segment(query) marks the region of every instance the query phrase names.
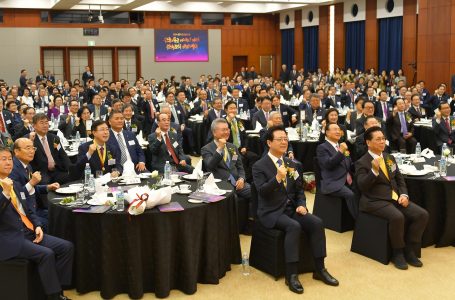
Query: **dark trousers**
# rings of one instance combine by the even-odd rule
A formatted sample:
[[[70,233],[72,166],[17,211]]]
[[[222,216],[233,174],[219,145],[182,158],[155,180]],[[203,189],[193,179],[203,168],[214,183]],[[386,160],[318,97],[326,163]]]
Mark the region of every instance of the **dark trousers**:
[[[285,213],[280,216],[277,221],[274,228],[281,230],[285,232],[284,251],[285,249],[285,259],[286,263],[293,263],[299,261],[299,249],[301,230],[305,232],[309,238],[310,244],[314,258],[321,258],[326,257],[326,238],[323,223],[321,219],[309,213],[302,215],[296,213],[294,209],[287,208]]]
[[[30,231],[26,234],[26,239],[24,239],[21,251],[17,257],[20,258],[24,258],[36,263],[45,293],[48,295],[59,293],[62,289],[62,285],[70,285],[72,276],[73,256],[74,248],[71,242],[45,234],[42,241],[38,244],[32,242],[35,238],[34,232]]]
[[[184,130],[182,131],[183,143],[182,147],[189,150],[189,152],[194,151],[194,145],[193,132],[191,128],[185,126]]]
[[[346,186],[343,186],[340,190],[329,194],[330,195],[343,198],[346,202],[348,209],[350,213],[354,219],[358,219],[357,218],[359,211],[359,205],[357,201],[354,193],[351,189]]]
[[[386,219],[387,219],[389,223],[388,227],[390,240],[392,248],[397,249],[403,248],[407,245],[414,244],[420,244],[421,242],[422,236],[427,224],[429,216],[427,211],[419,206],[411,202],[409,204],[406,208],[396,203],[391,203],[379,209],[367,212]],[[407,230],[405,230],[405,225],[407,225]]]
[[[247,182],[252,183],[252,167],[255,162],[260,158],[257,154],[251,151],[248,150],[244,153],[246,154],[241,154],[241,158],[245,173],[245,178]]]
[[[417,140],[413,137],[407,138],[409,139],[404,139],[403,137],[399,137],[398,139],[394,141],[396,145],[398,151],[400,151],[402,149],[406,149],[406,153],[409,154],[415,153],[416,146],[417,144]]]

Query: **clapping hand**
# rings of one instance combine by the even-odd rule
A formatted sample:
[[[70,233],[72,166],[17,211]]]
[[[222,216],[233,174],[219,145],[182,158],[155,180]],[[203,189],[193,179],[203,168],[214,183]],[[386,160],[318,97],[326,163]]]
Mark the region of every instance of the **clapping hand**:
[[[10,178],[6,177],[8,178],[0,179],[0,183],[2,184],[3,188],[3,193],[7,196],[9,197],[12,189],[13,187],[13,182]]]
[[[379,173],[379,170],[380,166],[379,161],[381,158],[379,157],[372,160],[372,167],[375,172],[375,173]]]
[[[280,182],[286,178],[287,170],[285,166],[284,165],[284,164],[279,167],[278,166],[276,178],[278,182]]]
[[[90,156],[94,154],[93,153],[97,150],[97,145],[94,143],[93,143],[89,146],[88,153]]]
[[[47,186],[47,190],[50,191],[54,191],[60,188],[60,184],[56,182],[48,185]]]
[[[42,177],[39,171],[35,171],[31,176],[31,178],[29,182],[32,186],[35,186],[41,181]]]
[[[218,150],[220,151],[224,150],[225,146],[227,142],[226,139],[219,139],[218,142]]]
[[[340,147],[340,151],[344,154],[348,149],[348,147],[346,143],[341,143],[339,147]]]

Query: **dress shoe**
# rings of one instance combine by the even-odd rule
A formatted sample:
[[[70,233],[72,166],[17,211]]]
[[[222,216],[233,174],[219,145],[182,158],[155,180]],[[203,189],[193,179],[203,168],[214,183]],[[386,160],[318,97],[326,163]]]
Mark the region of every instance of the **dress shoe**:
[[[313,274],[313,279],[320,280],[324,282],[325,284],[333,286],[338,286],[339,284],[338,280],[336,279],[328,273],[327,269],[323,268],[322,270],[315,271]]]
[[[404,253],[397,253],[392,256],[391,261],[394,265],[397,268],[402,270],[406,270],[408,269],[408,265],[403,254]]]
[[[413,250],[407,250],[409,251],[405,251],[405,255],[404,256],[407,263],[412,266],[417,267],[422,267],[423,265],[423,263],[418,259],[416,255],[415,255]]]
[[[291,274],[289,280],[285,278],[285,284],[289,286],[289,289],[293,292],[298,294],[302,294],[304,291],[304,289],[300,282],[298,278],[298,274]]]

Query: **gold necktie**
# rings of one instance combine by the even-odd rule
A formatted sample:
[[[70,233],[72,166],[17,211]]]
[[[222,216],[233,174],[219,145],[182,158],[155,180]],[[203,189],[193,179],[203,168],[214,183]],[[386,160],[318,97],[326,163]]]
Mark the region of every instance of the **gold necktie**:
[[[380,168],[388,180],[390,181],[389,175],[385,164],[383,156],[382,158],[381,156],[379,162]],[[392,188],[392,199],[396,201],[397,199],[398,201],[398,195]]]
[[[22,221],[26,227],[33,231],[34,229],[34,227],[32,223],[27,216],[22,213],[19,208],[18,203],[17,196],[13,188],[11,188],[10,193],[11,202],[13,205],[13,206],[17,212],[20,216]],[[0,185],[3,189],[3,185],[1,183]]]
[[[224,152],[223,159],[225,163],[227,162],[228,158],[228,150],[226,145],[224,148]]]

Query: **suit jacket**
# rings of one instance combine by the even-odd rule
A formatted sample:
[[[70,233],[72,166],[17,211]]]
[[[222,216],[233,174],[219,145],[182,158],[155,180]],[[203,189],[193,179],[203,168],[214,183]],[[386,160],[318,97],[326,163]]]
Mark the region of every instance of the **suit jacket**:
[[[408,111],[409,114],[411,115],[413,122],[417,119],[421,119],[426,117],[426,110],[422,107],[420,105],[418,109],[416,109],[412,104]],[[455,102],[453,101],[452,101],[451,104]]]
[[[252,118],[251,124],[254,128],[256,127],[256,123],[259,122],[264,129],[267,125],[267,120],[264,111],[261,109],[254,113],[253,117]],[[269,113],[270,115],[270,112]]]
[[[63,134],[67,140],[73,133],[73,129],[75,124],[72,123],[71,120],[67,124],[66,120],[68,116],[68,114],[62,114],[60,117],[60,121],[58,127],[58,128]]]
[[[326,97],[322,100],[323,106],[325,109],[329,109],[331,107],[338,108],[336,107],[341,106],[341,97],[338,95],[334,95],[336,96],[331,96],[335,98],[333,99],[328,96]]]
[[[122,130],[122,135],[127,147],[127,151],[128,151],[131,157],[132,162],[136,165],[141,162],[145,163],[145,156],[135,134],[126,130]],[[111,129],[110,130],[110,134],[109,139],[107,143],[113,147],[117,147],[121,153],[119,144],[116,137],[114,135],[118,134]]]
[[[217,116],[213,108],[211,109],[210,109],[208,113],[207,119],[209,126],[216,118],[217,120]],[[226,113],[223,109],[221,110],[220,111],[220,118],[225,118],[226,114]]]
[[[73,135],[76,135],[77,132],[79,132],[81,138],[86,138],[87,136],[87,130],[91,130],[91,128],[86,128],[86,126],[84,122],[82,121],[80,121],[78,126],[72,126],[72,130],[70,134],[71,135],[66,138],[68,138]]]
[[[258,193],[258,217],[260,221],[265,227],[270,228],[274,227],[278,218],[284,213],[287,206],[290,205],[295,210],[298,206],[302,206],[306,207],[306,199],[304,194],[301,174],[295,179],[291,175],[286,177],[287,184],[285,186],[283,182],[279,183],[276,179],[277,170],[276,166],[270,157],[266,155],[256,162],[253,166],[252,170],[254,183]],[[284,162],[287,167],[297,170],[295,163],[291,160],[287,158],[284,158]]]
[[[313,121],[313,114],[314,114],[313,110],[311,106],[308,106],[306,109],[305,118],[305,122],[309,123],[310,125]],[[319,123],[321,123],[325,115],[325,109],[323,108],[318,108],[316,111],[316,116]]]
[[[381,119],[382,120],[384,120],[383,101],[377,101],[375,104],[374,116]],[[385,102],[387,103],[388,114],[387,117],[389,117],[392,115],[393,111],[392,107],[389,102]]]
[[[0,261],[6,260],[14,257],[18,255],[22,248],[24,237],[24,225],[18,213],[11,202],[11,200],[6,198],[3,193],[3,188],[0,186],[0,244],[2,245],[0,248]],[[41,227],[42,225],[38,218],[28,206],[27,203],[35,201],[29,198],[34,198],[34,196],[29,195],[26,189],[18,183],[15,182],[13,186],[17,199],[21,203],[26,215],[35,227]]]
[[[401,122],[399,117],[399,113],[398,113],[394,116],[392,115],[388,117],[387,122],[386,120],[387,131],[392,141],[394,141],[398,140],[398,138],[404,136],[401,132]],[[411,133],[414,133],[414,126],[412,120],[411,114],[405,112],[404,115],[407,131]]]
[[[246,140],[247,136],[245,131],[245,127],[243,121],[238,118],[236,118],[237,126],[239,130],[240,142],[241,146],[239,147],[241,148],[246,146]],[[232,124],[226,119],[228,121],[228,125],[231,133],[228,140],[229,143],[233,143],[233,135]]]
[[[164,166],[167,160],[171,165],[175,165],[175,164],[171,155],[168,151],[164,138],[161,139],[161,141],[157,138],[155,133],[152,133],[148,136],[149,148],[152,154],[152,161],[151,165],[153,170],[157,170],[161,173],[165,172],[164,171]],[[182,145],[178,141],[178,135],[169,129],[168,134],[171,145],[179,161],[187,159],[183,151]]]
[[[338,191],[345,185],[347,177],[348,172],[352,171],[352,162],[350,157],[346,157],[344,154],[336,150],[327,140],[325,142],[317,146],[316,153],[318,159],[318,163],[321,171],[321,192],[324,194],[329,194]]]
[[[30,178],[29,176],[33,173],[33,171],[30,165],[27,165],[27,168],[25,168],[20,160],[15,157],[13,159],[13,169],[9,176],[13,181],[19,184],[24,187],[29,182]],[[26,200],[28,200],[27,204],[30,209],[35,213],[37,208],[36,200],[36,196],[42,194],[46,194],[48,193],[46,185],[39,185],[39,184],[34,187],[35,191],[34,197],[31,197]]]
[[[80,145],[78,151],[78,156],[76,165],[82,179],[85,169],[86,163],[89,163],[92,173],[95,177],[97,171],[103,171],[103,174],[111,173],[113,168],[116,168],[121,174],[123,170],[123,167],[120,163],[121,154],[119,149],[107,143],[105,144],[106,150],[106,156],[104,162],[104,171],[102,168],[100,156],[96,150],[91,156],[89,160],[87,156],[88,150],[93,141],[89,141]],[[110,162],[111,159],[116,160]]]
[[[444,94],[440,97],[434,94],[428,97],[426,103],[424,103],[424,107],[428,108],[428,110],[427,112],[430,117],[434,116],[434,110],[438,108],[439,104],[444,102],[448,102],[449,96],[446,94]]]
[[[355,124],[356,133],[357,135],[362,133],[365,132],[364,124],[366,119],[364,115],[361,116],[361,117],[356,120],[356,126]],[[386,123],[381,119],[377,117],[376,118],[377,120],[380,125],[381,128],[384,133],[385,135],[386,133]]]
[[[433,118],[432,123],[432,127],[436,137],[436,143],[438,147],[442,146],[443,143],[448,143],[448,141],[449,137],[452,141],[455,141],[455,130],[452,129],[451,124],[454,119],[453,117],[449,117],[449,124],[452,130],[448,130],[446,126],[445,122],[441,117],[441,120],[439,124],[437,123],[435,118]]]
[[[404,194],[408,194],[405,181],[392,155],[385,153],[383,155],[388,172],[389,180],[380,168],[379,171],[379,175],[376,177],[372,170],[372,162],[373,158],[368,152],[358,160],[355,165],[357,186],[358,186],[361,192],[360,203],[360,210],[365,212],[374,211],[395,202],[392,199],[392,189],[399,195]]]
[[[301,74],[296,70],[290,70],[289,72],[288,79],[289,81],[293,81],[297,79],[297,77]]]
[[[241,98],[235,99],[233,97],[232,101],[236,102],[237,106],[237,113],[240,114],[249,110],[249,105],[247,101],[245,99]]]
[[[232,175],[236,181],[240,178],[246,179],[245,173],[241,159],[238,151],[234,145],[230,143],[227,143],[226,146],[228,150],[230,158],[229,163],[223,161],[224,154],[217,153],[217,147],[214,141],[213,141],[201,148],[201,154],[203,159],[203,163],[207,171],[212,172],[215,178],[226,180]]]
[[[100,107],[100,119],[104,120],[108,120],[107,119],[108,110],[106,106],[102,105]],[[95,106],[92,104],[88,104],[88,107],[90,111],[93,116],[93,120],[95,120]]]
[[[186,115],[182,106],[180,103],[175,103],[175,105],[174,105],[178,120],[178,123],[181,124],[186,124],[187,119],[186,119],[185,115]],[[171,113],[171,122],[177,123],[175,117],[174,118],[174,114]]]
[[[160,108],[160,107],[156,99],[152,99],[152,104],[154,108],[155,114],[155,118],[152,119],[151,116],[151,111],[150,102],[148,101],[144,101],[143,104],[142,110],[144,113],[144,128],[152,128],[152,126],[155,121],[156,116],[156,112],[159,112]]]
[[[14,128],[14,135],[12,136],[13,140],[15,140],[19,138],[23,137],[27,135],[31,132],[30,129],[25,127],[23,122],[20,123],[15,125]]]
[[[14,122],[12,114],[8,111],[7,110],[3,110],[1,113],[3,118],[5,128],[10,135],[13,136],[14,134]]]
[[[61,145],[60,140],[57,136],[53,134],[48,132],[46,136],[47,141],[53,158],[55,162],[55,170],[63,172],[68,172],[71,163],[65,151]],[[37,133],[34,140],[34,145],[37,149],[35,153],[34,159],[30,163],[33,170],[42,172],[43,173],[48,173],[48,160],[43,147],[40,137]],[[29,138],[28,134],[26,137]]]
[[[281,69],[279,76],[280,81],[284,83],[289,81],[289,70],[284,71]]]
[[[140,116],[141,118],[141,120],[139,120],[139,117],[135,115],[133,115],[130,121],[131,122],[130,127],[132,128],[127,128],[126,124],[126,120],[125,119],[125,124],[123,128],[125,130],[127,130],[133,133],[137,136],[143,129],[144,116]]]
[[[297,113],[294,109],[289,106],[284,104],[280,104],[279,106],[279,110],[282,118],[283,124],[286,127],[290,127],[292,126],[292,122],[291,121],[292,115],[296,115],[297,118]],[[272,111],[277,111],[277,108],[274,106],[272,106]]]

